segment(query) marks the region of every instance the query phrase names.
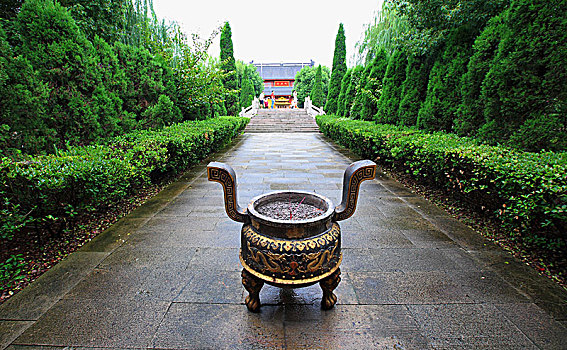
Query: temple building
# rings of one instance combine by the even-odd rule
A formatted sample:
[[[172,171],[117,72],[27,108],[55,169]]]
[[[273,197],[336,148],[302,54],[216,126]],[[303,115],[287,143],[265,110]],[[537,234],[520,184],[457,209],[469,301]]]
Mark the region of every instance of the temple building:
[[[309,63],[258,63],[250,62],[255,66],[257,71],[264,82],[264,93],[266,97],[271,96],[273,90],[276,100],[276,108],[289,108],[292,100],[292,93],[294,85],[296,73],[300,71],[303,67],[308,66],[313,67],[315,63],[312,59]]]

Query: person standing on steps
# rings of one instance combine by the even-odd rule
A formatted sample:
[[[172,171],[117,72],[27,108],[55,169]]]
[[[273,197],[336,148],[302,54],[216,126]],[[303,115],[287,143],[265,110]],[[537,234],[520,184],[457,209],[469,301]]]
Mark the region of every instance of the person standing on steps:
[[[264,99],[265,97],[264,92],[261,92],[260,97],[259,95],[260,108],[264,108]]]

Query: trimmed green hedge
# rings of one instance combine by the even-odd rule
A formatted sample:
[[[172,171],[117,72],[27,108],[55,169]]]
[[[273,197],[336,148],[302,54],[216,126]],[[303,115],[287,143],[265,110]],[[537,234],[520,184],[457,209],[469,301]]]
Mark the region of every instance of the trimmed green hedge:
[[[247,124],[248,118],[220,117],[202,121],[190,121],[170,126],[158,131],[147,130],[135,132],[111,139],[104,144],[81,147],[72,147],[68,150],[58,152],[54,155],[29,157],[26,161],[14,161],[6,157],[0,160],[0,239],[9,239],[17,232],[25,228],[46,229],[52,232],[72,227],[73,217],[112,204],[132,194],[152,182],[156,182],[167,174],[174,174],[184,170],[230,142]]]
[[[374,159],[383,164],[401,169],[413,176],[458,193],[474,207],[480,211],[488,211],[498,219],[511,235],[518,236],[537,244],[546,244],[564,241],[567,236],[567,153],[536,153],[520,152],[500,147],[483,145],[471,139],[443,133],[427,133],[410,128],[384,125],[329,116],[318,116],[317,121],[323,133],[363,157]]]

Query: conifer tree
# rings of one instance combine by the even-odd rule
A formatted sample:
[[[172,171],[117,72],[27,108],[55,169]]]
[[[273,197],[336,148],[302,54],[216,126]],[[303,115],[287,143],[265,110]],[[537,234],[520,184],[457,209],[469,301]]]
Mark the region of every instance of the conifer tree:
[[[316,72],[315,76],[315,80],[311,94],[312,103],[317,107],[321,107],[323,103],[323,97],[322,76],[322,70],[321,65],[319,65]]]
[[[240,104],[243,108],[247,108],[251,105],[254,98],[254,88],[251,80],[250,73],[247,66],[244,71],[244,74],[242,78],[242,84],[240,94]]]
[[[461,81],[466,69],[472,50],[472,43],[477,33],[477,29],[469,26],[462,26],[452,32],[447,41],[442,57],[436,61],[430,73],[426,98],[418,114],[418,127],[430,131],[445,131],[449,132],[453,131],[453,125],[457,115],[457,111],[458,107],[461,102]]]
[[[567,146],[567,54],[567,1],[527,0],[513,0],[504,21],[505,27],[495,60],[484,80],[482,95],[486,104],[484,116],[487,122],[479,132],[484,139],[504,142],[509,139],[512,146],[531,151],[548,150],[564,150]]]
[[[399,124],[398,115],[398,108],[400,103],[402,90],[402,85],[406,77],[407,57],[405,53],[399,48],[390,58],[383,81],[382,90],[378,104],[377,112],[374,119],[380,123],[395,124]]]
[[[45,107],[49,93],[49,87],[41,81],[40,77],[27,60],[20,55],[15,56],[7,41],[0,22],[0,152],[8,153],[14,150],[22,151],[26,153],[38,153],[42,151],[49,145],[55,143],[54,130],[47,127],[46,122],[46,111]]]
[[[160,55],[152,55],[146,48],[127,45],[120,42],[115,42],[114,50],[117,57],[125,74],[126,91],[121,97],[123,101],[123,108],[128,113],[133,113],[138,123],[137,127],[143,128],[153,126],[153,121],[147,116],[152,115],[145,111],[159,102],[160,95],[167,95],[172,102],[176,105],[176,108],[180,108],[184,119],[198,119],[187,102],[189,99],[184,95],[185,91],[182,81],[177,88],[172,70]],[[176,111],[175,121],[179,119]],[[181,95],[178,101],[176,95]],[[162,122],[157,121],[156,124],[162,124]],[[167,101],[162,99],[162,104]]]
[[[342,79],[347,70],[346,61],[346,40],[342,22],[339,26],[338,32],[336,36],[333,63],[331,74],[331,77],[327,99],[324,109],[327,113],[332,114],[337,112],[339,94],[340,94]]]
[[[386,70],[388,64],[388,60],[386,52],[382,47],[376,54],[375,58],[372,62],[373,64],[364,86],[361,91],[362,95],[362,102],[361,119],[368,120],[372,120],[377,112],[378,103],[381,93],[382,87],[382,83]]]
[[[462,101],[457,111],[457,116],[455,122],[455,131],[462,136],[476,136],[478,129],[485,123],[484,114],[485,103],[481,96],[482,84],[490,68],[494,63],[494,59],[501,39],[502,33],[505,28],[501,16],[495,16],[490,20],[485,28],[475,40],[472,55],[467,66],[467,71],[463,76],[461,89]]]
[[[337,101],[337,110],[336,114],[340,116],[344,116],[345,112],[345,104],[346,94],[351,77],[352,69],[348,69],[343,77],[341,84],[341,88],[338,100]]]
[[[398,110],[398,120],[401,125],[412,126],[416,126],[418,114],[421,106],[426,96],[428,80],[430,72],[436,55],[434,53],[427,55],[409,55],[406,73],[406,78],[402,85],[401,101]]]
[[[229,22],[225,22],[221,32],[220,45],[220,50],[221,68],[226,75],[223,81],[223,86],[229,90],[225,100],[225,105],[228,115],[236,115],[240,112],[239,107],[239,102],[237,97],[238,83],[238,79],[236,71],[236,65],[234,55],[231,28]]]
[[[362,119],[362,111],[364,103],[365,93],[364,95],[363,90],[367,82],[368,77],[371,71],[374,64],[374,58],[371,62],[366,65],[356,87],[356,92],[350,111],[350,119]]]
[[[28,0],[23,5],[14,24],[21,41],[18,46],[19,53],[26,57],[42,79],[51,89],[48,99],[45,106],[46,112],[44,119],[46,126],[55,133],[54,137],[59,140],[59,147],[63,142],[76,143],[81,143],[93,141],[105,135],[99,124],[97,116],[92,109],[92,93],[99,84],[95,62],[93,46],[79,29],[66,9],[52,0]]]
[[[350,117],[351,109],[352,105],[353,105],[357,90],[357,88],[360,82],[361,77],[364,71],[364,66],[359,65],[353,68],[351,76],[345,96],[344,103],[344,112],[343,116]]]

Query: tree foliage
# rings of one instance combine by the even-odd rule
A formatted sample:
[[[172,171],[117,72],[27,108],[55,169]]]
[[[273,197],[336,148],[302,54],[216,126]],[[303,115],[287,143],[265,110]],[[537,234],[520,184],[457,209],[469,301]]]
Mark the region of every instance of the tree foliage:
[[[489,22],[483,31],[475,40],[473,47],[473,52],[467,66],[466,72],[463,76],[461,90],[462,101],[457,111],[457,116],[455,120],[455,132],[462,136],[477,136],[478,127],[484,124],[484,114],[485,102],[481,95],[482,85],[489,70],[494,61],[497,52],[501,37],[505,28],[503,24],[502,16],[495,16]]]
[[[503,33],[494,62],[491,66],[483,83],[482,97],[485,102],[485,118],[487,122],[480,131],[480,135],[486,140],[509,140],[512,146],[535,151],[543,149],[560,150],[567,147],[567,57],[567,3],[563,1],[558,2],[514,0],[504,20],[506,28]]]
[[[263,92],[264,88],[264,84],[263,80],[260,76],[256,68],[253,64],[246,64],[242,61],[238,60],[236,62],[236,69],[239,83],[238,86],[242,88],[242,80],[246,73],[250,79],[253,87],[254,96],[259,96],[261,92]]]
[[[407,20],[404,15],[400,14],[398,7],[394,6],[392,2],[388,1],[383,1],[381,10],[377,11],[374,17],[373,22],[365,26],[365,30],[360,40],[356,43],[355,47],[357,51],[355,55],[355,60],[357,64],[369,64],[374,57],[374,54],[381,48],[385,49],[389,55],[393,54],[397,47],[403,43],[404,34],[409,30],[409,26]]]
[[[255,95],[254,88],[252,81],[250,69],[248,67],[244,72],[241,83],[240,98],[240,106],[245,108],[251,105]]]
[[[351,79],[352,69],[351,67],[351,69],[347,69],[347,70],[341,82],[341,88],[337,103],[337,110],[336,114],[342,116],[345,114],[345,104],[344,104],[346,97],[347,90]]]
[[[111,43],[120,39],[125,25],[125,15],[127,8],[133,4],[128,0],[59,0],[60,4],[68,9],[69,12],[88,39],[92,41],[96,35]]]
[[[402,84],[402,88],[400,104],[398,110],[398,120],[401,125],[411,126],[415,126],[417,122],[418,113],[426,96],[429,75],[434,61],[435,55],[409,55],[406,73],[406,78]]]
[[[360,118],[364,120],[372,120],[377,112],[378,104],[382,91],[382,83],[388,64],[388,59],[386,51],[382,47],[376,54],[371,66],[370,71],[367,77],[364,85],[359,92],[361,95],[361,110]]]
[[[225,102],[226,110],[229,115],[236,115],[240,112],[239,107],[239,102],[237,97],[238,89],[238,80],[234,55],[231,28],[229,22],[225,22],[221,32],[220,45],[220,50],[221,68],[225,76],[223,80],[223,86],[229,91],[226,96]]]
[[[319,65],[316,71],[312,91],[310,95],[313,103],[316,106],[321,107],[323,104],[324,99],[322,79],[322,70],[321,65]]]
[[[315,81],[316,72],[318,68],[309,66],[304,66],[300,71],[296,73],[294,85],[294,89],[297,93],[298,99],[298,106],[302,108],[306,97],[309,96],[313,97],[312,93]],[[323,99],[322,104],[317,106],[324,106],[325,101],[328,91],[328,87],[330,79],[330,69],[325,66],[321,66],[321,73],[322,95]]]
[[[43,117],[47,132],[57,139],[73,143],[88,142],[96,140],[105,134],[93,110],[93,103],[98,102],[104,103],[109,101],[105,100],[93,101],[93,92],[100,86],[100,78],[97,74],[94,50],[93,46],[79,29],[70,15],[64,7],[50,0],[30,0],[25,2],[16,19],[15,27],[18,31],[20,42],[18,46],[18,53],[26,57],[42,79],[50,88],[49,96],[45,105],[46,112]],[[56,142],[52,140],[48,142],[54,146]]]
[[[16,16],[20,9],[24,1],[25,0],[4,0],[0,2],[0,18],[7,19],[7,20],[11,19]]]
[[[414,53],[422,54],[443,44],[453,30],[465,25],[475,28],[482,28],[491,17],[501,12],[508,4],[510,0],[463,1],[459,0],[389,0],[390,6],[395,7],[397,13],[407,20],[409,29],[403,34],[402,40],[407,48]]]
[[[351,77],[349,81],[347,90],[344,98],[343,105],[343,110],[344,112],[343,116],[348,117],[350,116],[352,106],[354,102],[359,84],[364,71],[364,66],[358,65],[352,69]]]
[[[226,113],[222,103],[227,91],[220,82],[224,76],[217,62],[208,61],[207,50],[217,32],[204,41],[194,34],[191,46],[175,24],[166,25],[156,19],[150,0],[140,0],[129,4],[121,30],[117,17],[107,18],[103,14],[96,18],[88,18],[107,6],[118,6],[120,1],[108,3],[103,0],[91,2],[65,2],[71,10],[89,6],[93,12],[81,12],[86,18],[77,17],[78,25],[69,9],[51,0],[28,0],[13,20],[4,23],[10,32],[9,37],[0,29],[0,153],[15,156],[20,152],[26,154],[47,153],[73,145],[88,144],[135,129],[160,128],[182,120],[203,119]],[[117,30],[107,38],[115,40],[109,43],[103,36],[109,33],[109,27]],[[89,39],[85,33],[90,31],[93,37]]]
[[[426,99],[421,108],[418,115],[418,126],[426,130],[435,131],[453,131],[453,122],[457,116],[457,110],[461,101],[461,80],[466,71],[466,67],[472,51],[472,44],[477,30],[465,25],[453,31],[445,46],[443,54],[435,63],[430,73]]]
[[[337,113],[338,101],[341,88],[342,79],[347,70],[346,63],[346,40],[343,25],[341,22],[336,36],[333,63],[331,74],[331,78],[329,86],[329,90],[327,96],[327,100],[325,104],[324,110],[329,113]]]
[[[378,101],[378,105],[376,114],[373,119],[380,123],[399,124],[398,113],[398,109],[401,98],[403,83],[406,78],[407,56],[403,50],[397,50],[390,58],[388,64],[382,83],[382,92]]]
[[[39,75],[26,58],[20,55],[16,56],[7,41],[4,31],[0,24],[0,146],[0,152],[7,149],[36,153],[44,149],[48,143],[53,143],[54,131],[46,127],[46,104],[50,90],[46,83],[42,82]]]

